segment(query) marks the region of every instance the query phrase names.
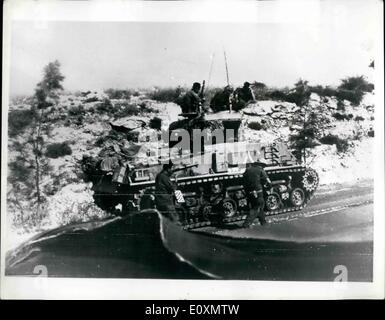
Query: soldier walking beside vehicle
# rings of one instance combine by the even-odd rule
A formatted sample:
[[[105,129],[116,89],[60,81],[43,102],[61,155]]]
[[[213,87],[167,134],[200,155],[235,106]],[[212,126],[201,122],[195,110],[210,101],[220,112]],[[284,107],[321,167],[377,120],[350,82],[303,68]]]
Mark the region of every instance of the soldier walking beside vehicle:
[[[165,216],[169,218],[174,221],[178,221],[178,217],[175,208],[174,201],[173,196],[174,198],[174,193],[176,189],[176,183],[173,183],[170,178],[173,172],[172,169],[173,163],[171,162],[164,164],[162,170],[158,174],[155,179],[155,200],[157,209]]]
[[[266,184],[270,186],[271,182],[262,166],[264,165],[258,161],[249,165],[243,175],[243,182],[245,191],[247,195],[250,208],[250,211],[243,225],[246,228],[250,227],[254,220],[258,217],[260,223],[263,225],[267,223],[265,217],[264,210],[263,187]]]

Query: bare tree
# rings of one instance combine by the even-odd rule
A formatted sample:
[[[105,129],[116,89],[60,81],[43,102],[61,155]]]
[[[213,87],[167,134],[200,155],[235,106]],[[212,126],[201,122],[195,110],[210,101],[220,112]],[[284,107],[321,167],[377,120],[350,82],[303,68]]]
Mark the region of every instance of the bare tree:
[[[44,139],[44,135],[48,135],[50,131],[49,117],[48,116],[47,109],[57,104],[58,100],[58,92],[63,89],[61,84],[64,78],[60,71],[60,64],[57,60],[49,63],[44,69],[43,80],[37,84],[35,91],[34,100],[32,107],[37,111],[34,118],[34,123],[32,127],[32,134],[28,141],[32,146],[35,168],[35,187],[38,209],[42,201],[40,186],[42,170],[47,167],[47,160],[43,157]]]
[[[14,113],[11,125],[14,125],[13,136],[14,140],[9,144],[16,156],[15,161],[10,162],[9,165],[11,175],[7,178],[12,187],[14,195],[13,198],[17,198],[18,205],[20,208],[20,199],[30,200],[35,199],[37,206],[37,210],[36,214],[40,215],[40,209],[41,205],[44,201],[41,184],[42,184],[42,177],[49,172],[48,160],[45,156],[45,138],[49,135],[51,130],[50,119],[50,114],[58,103],[59,93],[63,88],[61,84],[64,78],[60,71],[60,64],[57,60],[49,63],[43,70],[43,80],[37,84],[34,95],[32,99],[30,110],[25,110],[18,113]],[[19,118],[24,118],[21,123]],[[28,122],[24,117],[28,116]]]

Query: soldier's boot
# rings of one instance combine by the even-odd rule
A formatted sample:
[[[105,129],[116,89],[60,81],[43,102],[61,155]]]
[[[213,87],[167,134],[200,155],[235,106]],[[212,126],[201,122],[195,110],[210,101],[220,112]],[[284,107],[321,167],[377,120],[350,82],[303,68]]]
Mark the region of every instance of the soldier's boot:
[[[242,226],[242,227],[246,228],[250,228],[254,221],[257,216],[258,212],[256,209],[252,208],[251,207],[249,215],[246,218]]]
[[[266,221],[265,215],[263,211],[263,209],[259,209],[258,218],[258,219],[260,223],[260,225],[265,225],[269,222]]]

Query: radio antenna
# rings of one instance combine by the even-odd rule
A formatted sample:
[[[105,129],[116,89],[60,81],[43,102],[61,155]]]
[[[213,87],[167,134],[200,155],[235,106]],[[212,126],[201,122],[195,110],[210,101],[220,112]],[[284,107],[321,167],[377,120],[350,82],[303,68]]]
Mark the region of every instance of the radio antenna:
[[[214,52],[211,56],[211,62],[209,72],[208,80],[207,85],[208,88],[209,86],[211,77],[213,65],[215,54]]]
[[[229,75],[228,70],[227,59],[225,49],[224,51],[224,57],[225,61],[226,73],[227,84],[228,86],[230,85],[229,82]]]
[[[225,61],[226,72],[227,86],[230,86],[229,79],[228,67],[227,63],[227,59],[225,50],[223,48],[224,53],[224,57]],[[233,112],[232,111],[232,100],[230,97],[229,109],[229,113]]]

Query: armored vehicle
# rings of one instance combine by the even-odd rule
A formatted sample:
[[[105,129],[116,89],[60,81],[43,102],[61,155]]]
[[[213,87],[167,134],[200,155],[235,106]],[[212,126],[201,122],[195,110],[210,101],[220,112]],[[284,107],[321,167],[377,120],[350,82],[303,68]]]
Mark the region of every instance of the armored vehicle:
[[[159,134],[155,142],[148,139],[149,148],[145,148],[146,143],[136,144],[133,152],[123,152],[114,146],[100,158],[83,158],[83,170],[88,179],[92,181],[95,201],[102,209],[125,214],[139,213],[147,209],[155,209],[155,176],[162,169],[162,164],[171,160],[176,168],[172,180],[176,180],[178,187],[175,197],[175,206],[184,229],[192,229],[217,224],[224,224],[244,220],[249,209],[248,201],[242,185],[242,175],[248,163],[258,161],[264,164],[266,171],[273,185],[264,191],[266,216],[275,215],[303,209],[314,193],[318,185],[318,175],[314,170],[298,163],[284,143],[273,141],[268,144],[252,143],[245,141],[241,113],[223,111],[205,115],[191,114],[181,114],[179,120],[170,124],[168,131],[163,133],[163,141]]]

